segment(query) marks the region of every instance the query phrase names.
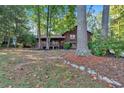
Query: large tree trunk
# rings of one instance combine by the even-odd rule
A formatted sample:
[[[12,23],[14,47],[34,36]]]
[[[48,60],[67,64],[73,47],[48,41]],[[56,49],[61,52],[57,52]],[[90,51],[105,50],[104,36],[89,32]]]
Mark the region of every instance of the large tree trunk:
[[[79,55],[85,56],[90,55],[91,55],[90,50],[88,48],[88,42],[87,33],[87,29],[86,14],[86,6],[84,5],[78,5],[77,8],[77,21],[78,25],[77,30],[77,45],[76,54]]]
[[[50,23],[49,25],[50,12],[50,6],[48,4],[48,8],[47,19],[47,27],[46,40],[46,49],[49,50],[50,39],[49,38],[49,27]]]
[[[109,25],[108,27],[109,23],[108,25],[109,21],[109,5],[104,5],[103,7],[102,20],[102,32],[101,33],[103,38],[107,38],[108,36],[108,29]]]
[[[38,4],[37,9],[37,16],[38,22],[37,26],[38,28],[37,32],[38,40],[38,49],[41,49],[41,38],[40,25],[40,6]]]

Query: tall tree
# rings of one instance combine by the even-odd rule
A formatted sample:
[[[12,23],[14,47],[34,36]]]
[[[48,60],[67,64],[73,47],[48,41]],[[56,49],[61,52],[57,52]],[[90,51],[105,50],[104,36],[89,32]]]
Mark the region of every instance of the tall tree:
[[[2,33],[3,31],[2,36],[3,38],[4,36],[4,40],[2,42],[6,41],[5,42],[8,44],[5,44],[8,48],[9,46],[13,36],[19,36],[19,34],[25,30],[27,30],[27,22],[26,7],[24,6],[8,6],[4,5],[6,6],[0,6],[0,13],[1,11],[0,16],[0,22],[1,20],[0,25],[0,29]]]
[[[109,7],[111,6],[107,5],[104,5],[103,7],[102,20],[102,32],[101,33],[103,38],[107,38],[108,37],[108,33],[109,23],[108,25],[109,21]]]
[[[46,39],[46,49],[49,49],[49,40],[50,42],[49,37],[49,32],[50,20],[50,6],[48,4],[47,17],[47,26]]]
[[[40,24],[40,6],[38,5],[36,6],[37,10],[37,23],[38,31],[37,29],[38,42],[38,49],[41,49],[41,37]]]
[[[84,5],[78,5],[77,8],[77,26],[78,24],[77,31],[77,45],[76,54],[79,55],[85,55],[83,56],[87,55],[90,55],[90,50],[88,48],[88,43],[87,32],[87,28],[86,13],[86,6]]]

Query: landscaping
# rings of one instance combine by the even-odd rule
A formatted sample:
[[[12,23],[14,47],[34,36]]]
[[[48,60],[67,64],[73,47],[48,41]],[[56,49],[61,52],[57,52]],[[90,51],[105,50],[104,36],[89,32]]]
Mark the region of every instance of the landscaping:
[[[94,75],[95,78],[99,78],[98,74],[99,75],[101,75],[103,77],[107,78],[106,80],[107,82],[108,81],[109,84],[113,84],[114,83],[110,83],[112,82],[110,81],[111,80],[117,82],[119,84],[114,84],[116,86],[112,86],[115,87],[123,87],[124,85],[124,78],[123,80],[124,72],[123,74],[124,70],[124,58],[116,58],[112,56],[111,57],[105,56],[104,57],[92,56],[94,55],[86,57],[77,56],[73,53],[69,53],[64,56],[64,57],[66,61],[72,63],[74,66],[74,64],[78,66],[80,66],[91,69],[91,72],[93,69],[93,74],[92,73],[92,72],[89,74],[93,75]],[[109,80],[107,80],[108,78],[111,79]]]
[[[124,87],[124,27],[124,6],[122,5],[60,5],[36,5],[24,6],[22,5],[18,6],[14,5],[14,6],[1,5],[0,8],[0,87],[5,88],[67,88],[69,87],[74,88],[103,88],[107,87],[112,88],[120,88]]]
[[[69,50],[67,51],[63,50],[55,50],[47,51],[41,50],[43,51],[24,49],[3,49],[1,50],[0,51],[0,87],[13,88],[26,88],[26,87],[30,88],[34,87],[35,88],[42,88],[53,87],[51,88],[60,87],[66,88],[69,87],[88,87],[86,88],[93,87],[97,87],[95,88],[102,87],[109,87],[107,83],[101,81],[97,81],[90,77],[88,74],[77,69],[75,69],[63,63],[64,61],[62,58],[62,56],[66,54],[69,51],[71,53],[74,50]]]

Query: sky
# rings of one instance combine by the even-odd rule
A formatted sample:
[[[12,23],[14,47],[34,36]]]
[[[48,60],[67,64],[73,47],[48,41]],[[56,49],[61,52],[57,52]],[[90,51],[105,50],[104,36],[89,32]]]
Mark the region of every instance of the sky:
[[[92,9],[96,10],[95,11],[95,14],[97,14],[102,11],[103,7],[102,9],[102,5],[93,5]],[[89,4],[87,7],[87,10],[90,6]]]
[[[98,13],[102,11],[103,7],[100,5],[95,5],[94,8],[96,11],[96,13]]]
[[[102,11],[102,5],[93,5],[92,9],[94,9],[96,14],[97,14]],[[87,10],[88,10],[91,5],[87,5]],[[47,8],[45,10],[47,13]]]

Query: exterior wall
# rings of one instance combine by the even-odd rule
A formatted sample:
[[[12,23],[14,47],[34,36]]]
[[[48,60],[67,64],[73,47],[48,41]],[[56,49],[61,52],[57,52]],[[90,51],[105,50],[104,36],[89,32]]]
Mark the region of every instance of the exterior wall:
[[[55,38],[51,38],[50,43],[50,48],[54,48],[52,49],[57,48],[63,48],[64,42],[70,42],[72,45],[72,49],[75,49],[77,45],[77,27],[74,28],[69,31],[65,32],[62,36],[65,36],[62,38],[63,37],[58,38],[54,37]],[[42,38],[41,41],[41,45],[44,50],[46,46],[46,38]],[[92,33],[88,31],[87,32],[88,38],[88,42],[90,40]],[[38,40],[38,39],[37,38],[37,40]]]
[[[50,39],[50,49],[61,48],[59,49],[63,48],[63,44],[64,38],[55,38],[53,39],[54,38]],[[46,47],[46,38],[42,38],[41,41],[41,45],[42,49],[45,49]],[[38,40],[37,38],[37,43],[36,48],[38,44]]]
[[[72,44],[72,48],[75,49],[76,47],[76,45],[77,41],[76,43],[77,39],[77,35],[76,31],[68,31],[70,32],[66,32],[64,35],[65,37],[64,42],[70,42]]]
[[[72,49],[75,49],[77,45],[77,27],[74,28],[70,31],[65,32],[63,35],[65,37],[64,42],[70,42],[72,45]],[[87,32],[88,37],[87,35],[88,39],[88,42],[91,38],[92,33],[88,31]]]

